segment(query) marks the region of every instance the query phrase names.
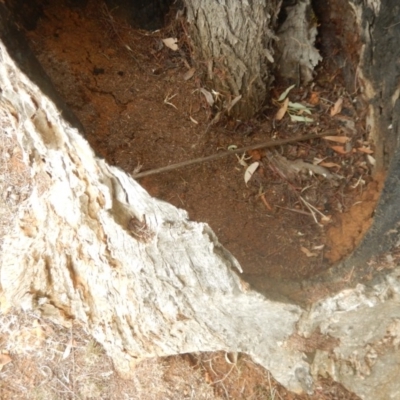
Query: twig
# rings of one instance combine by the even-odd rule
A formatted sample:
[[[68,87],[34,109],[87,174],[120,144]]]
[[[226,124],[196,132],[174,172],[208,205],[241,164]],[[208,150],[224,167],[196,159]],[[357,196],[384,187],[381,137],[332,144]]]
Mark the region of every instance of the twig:
[[[315,213],[318,213],[322,218],[323,219],[328,220],[327,216],[325,215],[321,212],[314,206],[308,202],[303,198],[300,195],[299,197],[300,199],[309,210],[311,213],[313,218],[317,224],[317,225],[322,226],[318,221],[317,217],[316,217]]]
[[[303,215],[312,216],[312,214],[304,211],[302,210],[300,210],[289,208],[276,205],[275,206],[275,207],[286,210],[301,214]]]
[[[310,140],[323,137],[328,135],[332,135],[335,131],[330,130],[326,132],[318,134],[311,134],[293,138],[270,141],[252,145],[233,150],[229,150],[224,152],[212,155],[205,157],[198,158],[174,164],[164,167],[154,169],[138,173],[139,174],[132,175],[134,179],[140,178],[146,176],[157,174],[192,165],[200,163],[207,162],[230,156],[230,155],[244,152],[261,148],[269,148],[284,145],[290,143]]]

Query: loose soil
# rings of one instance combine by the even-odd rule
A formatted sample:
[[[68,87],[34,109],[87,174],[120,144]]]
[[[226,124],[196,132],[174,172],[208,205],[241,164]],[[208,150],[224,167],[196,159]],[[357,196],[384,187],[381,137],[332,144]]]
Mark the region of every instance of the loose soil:
[[[314,124],[291,123],[287,115],[279,124],[272,121],[278,107],[269,105],[251,121],[233,121],[223,116],[217,125],[212,123],[215,112],[199,89],[207,87],[202,75],[204,60],[193,60],[187,32],[188,26],[183,18],[174,19],[162,30],[150,32],[132,28],[123,17],[123,9],[110,10],[104,3],[89,1],[86,7],[68,7],[62,2],[50,3],[35,30],[28,33],[31,45],[58,90],[84,126],[86,138],[100,156],[129,173],[147,170],[217,153],[233,145],[240,147],[268,140],[328,130],[350,139],[351,150],[342,154],[332,149],[336,143],[320,139],[274,149],[290,161],[300,159],[312,163],[318,159],[331,166],[331,172],[340,175],[342,179],[326,179],[320,176],[292,171],[272,161],[275,154],[261,150],[246,154],[247,162],[259,161],[261,166],[247,186],[244,180],[244,168],[234,156],[139,179],[140,184],[153,195],[188,211],[190,219],[207,222],[214,230],[222,244],[237,257],[247,276],[266,276],[278,279],[298,279],[316,274],[348,254],[369,226],[378,192],[376,184],[368,185],[372,180],[367,155],[355,148],[365,148],[365,132],[352,100],[333,71],[327,73],[322,67],[314,89],[292,90],[291,100],[314,104]],[[328,111],[340,96],[344,99],[343,111],[333,118]],[[178,38],[179,51],[173,51],[163,44],[162,38]],[[274,87],[272,94],[276,99],[285,88]],[[355,229],[344,228],[348,219]],[[303,200],[319,210],[312,212]],[[349,217],[345,216],[356,202],[359,207],[351,209]],[[195,71],[193,76],[185,81],[189,73]]]
[[[235,255],[248,278],[300,279],[315,275],[349,254],[370,225],[383,177],[377,181],[372,178],[373,148],[368,142],[363,124],[365,107],[347,92],[336,72],[321,65],[314,86],[291,90],[290,101],[302,102],[312,109],[313,123],[292,122],[287,114],[280,122],[273,119],[280,105],[271,101],[250,121],[231,120],[225,112],[215,121],[218,110],[210,105],[201,89],[212,90],[203,73],[207,60],[192,60],[193,49],[188,37],[188,25],[183,17],[174,18],[177,10],[172,11],[164,29],[153,32],[136,29],[128,24],[121,9],[108,9],[103,2],[88,1],[85,6],[71,7],[68,1],[48,3],[35,30],[27,32],[30,45],[59,92],[84,126],[85,136],[98,155],[131,174],[225,151],[232,145],[239,147],[266,141],[328,131],[335,135],[348,138],[347,144],[319,139],[306,142],[297,142],[270,150],[256,150],[241,157],[249,164],[256,161],[261,165],[247,185],[244,180],[245,168],[234,155],[215,161],[196,165],[138,179],[151,195],[160,198],[188,211],[190,219],[207,222],[215,231],[221,243]],[[215,385],[217,378],[223,382],[228,371],[213,364],[214,372],[199,355],[189,362],[206,370],[212,385],[219,388],[215,395],[224,398],[226,389],[223,385]],[[330,173],[329,177],[304,169],[296,170],[294,166],[300,160],[311,164],[320,163]],[[161,40],[176,37],[179,51],[170,50]],[[343,99],[342,111],[330,116],[331,108],[339,98]],[[276,84],[270,96],[276,99],[287,88]],[[262,398],[266,380],[264,371],[259,393],[244,398]],[[250,382],[259,382],[254,369],[246,378]],[[304,398],[281,392],[285,399]],[[309,399],[349,398],[344,395]],[[225,359],[225,368],[233,368]],[[231,397],[240,398],[239,392]]]

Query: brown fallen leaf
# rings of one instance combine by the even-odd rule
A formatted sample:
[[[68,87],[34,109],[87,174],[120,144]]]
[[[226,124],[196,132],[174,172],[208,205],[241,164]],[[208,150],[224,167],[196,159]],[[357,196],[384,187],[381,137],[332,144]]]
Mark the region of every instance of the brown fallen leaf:
[[[328,168],[332,168],[337,167],[335,168],[340,168],[342,167],[338,164],[333,162],[320,162],[318,165]]]
[[[278,122],[279,121],[283,118],[287,111],[289,102],[289,98],[287,97],[283,102],[281,107],[277,112],[275,118]]]
[[[340,154],[347,154],[350,152],[346,151],[346,149],[342,146],[330,146],[331,149]]]
[[[183,76],[183,79],[186,81],[191,79],[193,76],[196,70],[196,68],[192,67],[194,68],[190,68]]]
[[[320,100],[319,99],[319,93],[317,92],[312,92],[309,100],[309,103],[313,105],[318,105]]]
[[[273,211],[273,209],[266,199],[265,196],[265,194],[261,194],[260,197],[262,201],[266,207],[269,211]]]
[[[302,246],[301,245],[300,250],[308,257],[316,257],[318,254],[312,252],[306,248]]]
[[[330,114],[331,116],[335,116],[335,115],[340,113],[342,109],[343,102],[343,98],[340,97],[335,103],[330,110]]]
[[[367,147],[363,146],[364,147],[357,148],[357,151],[368,154],[373,154],[374,152],[374,151]]]
[[[339,143],[346,143],[351,140],[349,139],[351,138],[344,136],[325,136],[322,138],[329,141],[333,141]]]

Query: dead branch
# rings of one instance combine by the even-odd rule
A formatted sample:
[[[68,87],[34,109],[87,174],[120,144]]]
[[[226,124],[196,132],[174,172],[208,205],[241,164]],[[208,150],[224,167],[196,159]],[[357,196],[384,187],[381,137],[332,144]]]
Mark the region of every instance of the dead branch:
[[[188,166],[205,162],[213,161],[230,155],[244,152],[257,149],[264,148],[269,148],[284,145],[289,143],[312,140],[313,139],[320,138],[337,132],[330,130],[323,133],[315,134],[310,134],[299,137],[290,138],[286,139],[281,139],[260,143],[239,148],[234,150],[230,150],[216,154],[208,156],[185,161],[167,166],[154,169],[138,173],[132,175],[135,179],[151,175],[167,172],[176,169]]]

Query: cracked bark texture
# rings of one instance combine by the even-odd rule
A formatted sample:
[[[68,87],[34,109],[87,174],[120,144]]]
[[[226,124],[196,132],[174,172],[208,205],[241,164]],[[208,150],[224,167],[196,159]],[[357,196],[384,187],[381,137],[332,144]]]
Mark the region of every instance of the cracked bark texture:
[[[215,235],[206,224],[189,221],[186,212],[149,196],[129,175],[96,157],[78,129],[65,119],[62,103],[48,97],[56,95],[46,86],[46,94],[19,68],[31,56],[25,47],[24,58],[7,35],[6,13],[0,12],[2,40],[0,44],[0,87],[1,135],[16,135],[31,173],[31,190],[19,206],[18,211],[3,240],[0,263],[1,311],[5,312],[12,306],[36,312],[61,324],[67,325],[77,319],[93,337],[102,344],[120,372],[128,376],[137,361],[143,358],[199,351],[225,350],[231,352],[245,352],[271,372],[275,378],[290,390],[297,392],[312,392],[318,375],[328,374],[364,399],[382,400],[400,398],[400,383],[397,378],[400,372],[400,268],[394,264],[370,281],[362,284],[358,279],[359,271],[363,272],[362,256],[349,257],[341,271],[339,267],[319,282],[325,289],[321,295],[315,281],[302,286],[304,293],[312,293],[307,304],[283,299],[274,301],[248,288],[235,271],[241,270],[235,258],[220,245]],[[389,177],[377,213],[375,226],[364,245],[370,250],[376,233],[385,235],[380,243],[395,242],[399,208],[396,200],[398,161],[396,148],[388,173]],[[352,1],[363,30],[374,32],[364,20],[374,15],[373,20],[393,23],[393,19],[380,14],[389,11],[388,2]],[[372,100],[381,84],[391,94],[388,113],[393,112],[397,103],[396,89],[374,80],[375,68],[365,68],[366,95]],[[385,40],[376,33],[371,36],[366,35],[364,54],[370,54],[369,46],[375,46]],[[392,40],[393,31],[386,40]],[[391,66],[395,75],[397,66]]]
[[[281,3],[281,0],[248,0],[239,2],[234,0],[215,1],[211,0],[186,0],[187,14],[190,25],[191,35],[195,45],[197,60],[207,64],[209,81],[212,88],[225,96],[225,105],[228,109],[233,99],[241,95],[241,99],[232,109],[231,113],[239,118],[247,119],[253,116],[261,107],[267,97],[267,91],[271,78],[270,69],[274,61],[273,50],[273,42],[276,38],[274,30]]]

